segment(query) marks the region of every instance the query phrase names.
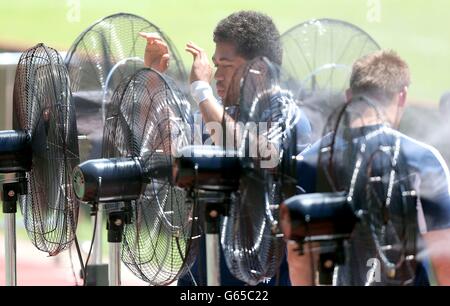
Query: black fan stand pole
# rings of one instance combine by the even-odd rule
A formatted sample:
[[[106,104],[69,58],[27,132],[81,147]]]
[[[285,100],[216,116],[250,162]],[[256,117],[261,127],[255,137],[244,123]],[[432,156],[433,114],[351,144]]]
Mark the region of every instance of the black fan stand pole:
[[[6,286],[17,286],[17,267],[16,262],[17,258],[16,229],[16,219],[18,195],[22,195],[26,194],[27,185],[27,181],[24,174],[18,174],[18,181],[11,183],[7,183],[3,185],[3,191],[2,195],[3,205],[3,211],[5,219],[5,266]]]
[[[80,271],[81,278],[86,277],[85,284],[88,286],[108,286],[108,264],[102,264],[102,236],[103,228],[101,227],[102,223],[102,219],[103,207],[96,202],[88,202],[90,209],[90,214],[92,219],[92,223],[95,229],[93,236],[93,241],[91,247],[92,248],[85,268],[85,275]]]
[[[119,211],[110,212],[108,215],[107,225],[109,252],[108,274],[109,284],[111,286],[121,286],[121,253],[120,255],[122,238],[125,224],[130,224],[131,220],[132,210],[130,202],[125,202],[124,208]]]
[[[16,226],[17,198],[17,188],[16,183],[9,183],[3,185],[3,209],[5,224],[5,266],[6,286],[17,286],[16,253]]]
[[[220,286],[220,242],[219,238],[220,224],[220,219],[221,203],[206,203],[205,210],[206,248],[207,286]]]
[[[230,200],[230,195],[226,192],[220,192],[198,191],[198,198],[199,202],[204,209],[205,223],[206,260],[207,278],[207,286],[221,286],[220,263],[220,223],[221,217],[228,215],[228,208]]]
[[[21,131],[9,130],[7,131],[0,131],[0,173],[7,174],[13,174],[17,176],[8,183],[3,184],[2,191],[2,197],[3,205],[2,210],[5,217],[5,261],[6,286],[17,286],[16,259],[16,218],[18,195],[24,195],[28,193],[26,173],[31,170],[32,159],[31,140],[28,133]]]

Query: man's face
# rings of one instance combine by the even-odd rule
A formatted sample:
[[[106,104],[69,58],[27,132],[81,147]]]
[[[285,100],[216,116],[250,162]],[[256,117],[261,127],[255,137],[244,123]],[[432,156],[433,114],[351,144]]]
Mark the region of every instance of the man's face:
[[[216,48],[212,60],[216,68],[216,71],[214,77],[216,81],[217,93],[224,101],[228,92],[233,76],[238,68],[243,66],[247,61],[241,56],[237,54],[235,46],[231,43],[227,42],[216,42]]]

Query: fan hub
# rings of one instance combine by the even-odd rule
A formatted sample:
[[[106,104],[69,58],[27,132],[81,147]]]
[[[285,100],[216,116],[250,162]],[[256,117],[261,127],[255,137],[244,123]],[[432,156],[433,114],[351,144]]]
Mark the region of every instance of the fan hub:
[[[129,201],[138,199],[142,193],[145,185],[143,172],[140,161],[135,158],[115,158],[111,159],[99,159],[86,161],[78,166],[74,169],[73,186],[76,196],[82,201],[92,203],[99,203],[125,201]]]
[[[216,146],[189,146],[181,150],[181,156],[175,160],[174,177],[177,185],[182,188],[193,188],[206,190],[227,191],[233,191],[238,189],[241,170],[240,160],[236,151],[228,150],[228,151]]]

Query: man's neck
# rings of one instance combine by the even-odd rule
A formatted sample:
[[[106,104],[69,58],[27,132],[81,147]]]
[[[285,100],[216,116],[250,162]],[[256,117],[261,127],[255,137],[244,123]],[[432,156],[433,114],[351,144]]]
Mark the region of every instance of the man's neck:
[[[383,124],[396,128],[398,124],[400,112],[398,108],[395,103],[391,103],[386,106],[385,105],[381,106],[378,102],[372,99],[367,103],[356,103],[349,106],[348,110],[351,116],[350,121],[350,127],[355,128]]]

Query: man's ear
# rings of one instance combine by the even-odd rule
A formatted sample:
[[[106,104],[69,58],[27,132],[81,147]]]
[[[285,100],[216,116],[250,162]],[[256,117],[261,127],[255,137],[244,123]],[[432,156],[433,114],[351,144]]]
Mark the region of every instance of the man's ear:
[[[348,88],[345,93],[346,95],[346,101],[347,103],[351,101],[352,99],[352,92],[350,88]]]
[[[408,88],[407,87],[403,87],[405,88],[399,93],[398,100],[398,105],[401,107],[405,107],[407,99]]]

